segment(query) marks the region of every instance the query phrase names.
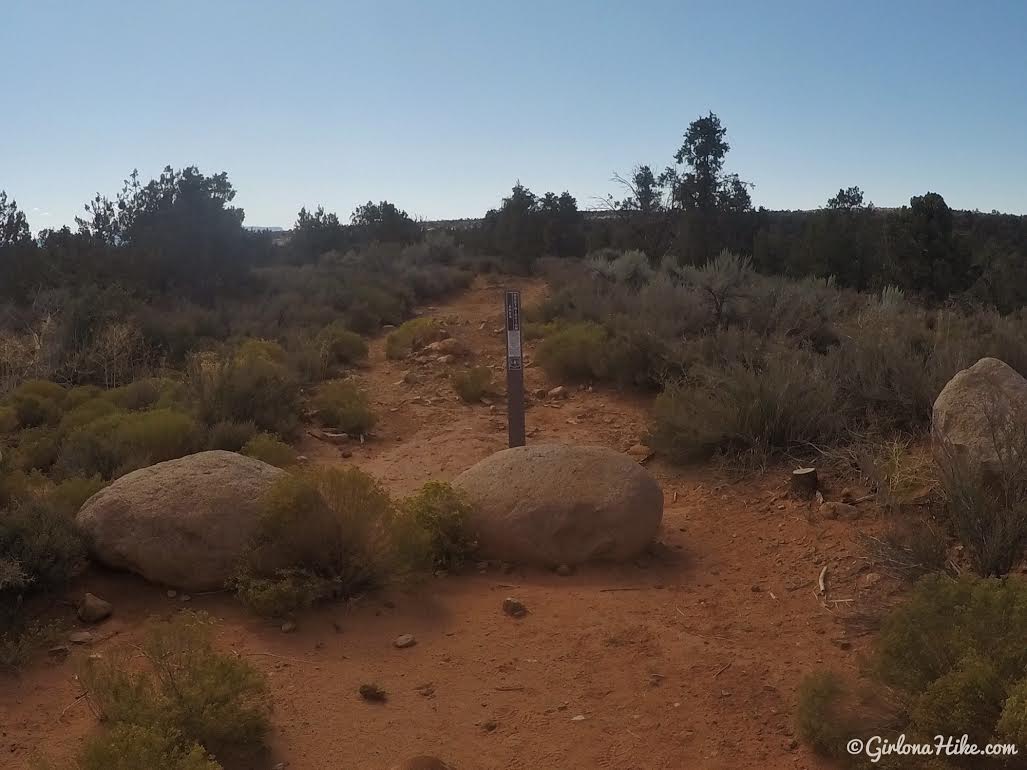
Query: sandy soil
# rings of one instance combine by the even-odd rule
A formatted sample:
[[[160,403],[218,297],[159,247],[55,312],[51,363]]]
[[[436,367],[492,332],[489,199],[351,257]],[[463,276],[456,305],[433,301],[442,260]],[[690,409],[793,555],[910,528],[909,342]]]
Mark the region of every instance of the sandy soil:
[[[853,672],[870,640],[845,621],[897,589],[885,580],[870,588],[853,523],[819,520],[785,495],[786,468],[737,482],[709,468],[675,469],[656,458],[647,465],[664,487],[667,504],[660,540],[651,554],[631,565],[587,567],[568,577],[532,570],[471,569],[469,574],[434,578],[410,591],[394,591],[312,611],[291,634],[248,615],[225,594],[192,597],[188,604],[130,576],[93,571],[68,593],[70,599],[89,589],[114,602],[116,611],[89,652],[135,637],[147,617],[189,608],[205,610],[219,620],[219,641],[268,673],[275,705],[271,751],[259,767],[384,769],[416,754],[435,754],[462,770],[497,768],[826,768],[798,741],[791,727],[797,686],[803,674],[822,666]],[[370,387],[382,421],[373,440],[340,448],[306,437],[300,449],[315,463],[353,462],[379,477],[399,495],[432,478],[448,479],[507,443],[503,399],[491,406],[460,403],[446,381],[448,367],[387,361],[379,339],[360,378]],[[0,767],[22,768],[37,750],[63,767],[96,723],[73,677],[74,660],[48,661],[45,657],[16,676],[0,676]],[[648,399],[598,388],[574,391],[566,402],[531,405],[527,417],[529,440],[601,444],[624,450],[645,434]],[[423,313],[442,319],[503,381],[502,289],[498,279],[480,279],[465,294]],[[389,693],[385,705],[367,705],[356,692],[364,682],[376,682]],[[523,601],[531,612],[522,620],[510,619],[499,608],[507,595]],[[535,280],[511,280],[530,305],[546,288]],[[528,391],[553,385],[530,362],[526,372]],[[813,592],[825,564],[830,588],[826,601]],[[417,645],[397,650],[391,640],[403,633],[415,634]],[[419,382],[402,382],[408,370]]]

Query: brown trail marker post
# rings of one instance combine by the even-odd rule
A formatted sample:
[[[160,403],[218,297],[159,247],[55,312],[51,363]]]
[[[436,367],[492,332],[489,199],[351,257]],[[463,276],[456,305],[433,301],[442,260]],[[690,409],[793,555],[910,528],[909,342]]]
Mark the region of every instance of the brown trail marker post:
[[[516,290],[506,290],[505,295],[507,403],[509,447],[525,446],[525,419],[522,344],[520,291]]]

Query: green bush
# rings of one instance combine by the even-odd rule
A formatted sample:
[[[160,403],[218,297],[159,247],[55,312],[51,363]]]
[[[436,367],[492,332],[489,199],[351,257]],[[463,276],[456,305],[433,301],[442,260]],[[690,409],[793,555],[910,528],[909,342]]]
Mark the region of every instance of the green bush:
[[[67,392],[64,402],[64,406],[65,410],[72,410],[87,402],[103,396],[104,392],[102,389],[94,385],[81,385],[70,388]]]
[[[552,382],[578,382],[603,379],[607,372],[606,368],[608,333],[603,327],[595,323],[586,322],[572,324],[564,327],[544,339],[539,345],[536,352],[536,360]]]
[[[26,472],[36,470],[47,472],[59,458],[60,445],[55,429],[43,426],[22,430],[18,435],[14,461],[17,466]]]
[[[391,360],[401,359],[418,350],[430,343],[446,336],[445,331],[436,323],[434,319],[421,317],[409,320],[390,333],[386,339],[386,356]]]
[[[170,409],[155,409],[149,411],[111,414],[72,431],[61,446],[60,469],[65,475],[91,476],[97,474],[108,479],[140,467],[181,457],[198,451],[203,445],[203,432],[197,421],[188,414]]]
[[[468,369],[454,373],[450,378],[452,386],[461,399],[468,403],[475,403],[480,401],[489,391],[492,385],[492,372],[488,367],[482,366]]]
[[[9,406],[0,406],[0,434],[12,433],[18,429],[20,422],[16,409]]]
[[[0,513],[0,560],[4,577],[0,579],[0,626],[13,622],[22,597],[27,593],[61,588],[84,566],[85,548],[72,518],[47,501],[29,497]]]
[[[24,428],[36,427],[48,424],[56,424],[60,419],[66,394],[65,389],[55,383],[43,380],[29,380],[21,384],[11,392],[7,399],[8,403],[15,411],[20,426]]]
[[[103,417],[116,413],[118,409],[111,400],[103,398],[95,398],[80,403],[66,412],[60,421],[58,430],[62,436],[66,436],[76,429],[82,427]]]
[[[42,623],[35,620],[24,624],[13,622],[7,623],[6,630],[0,633],[0,671],[19,669],[37,652],[55,644],[59,637],[60,629],[58,623]],[[5,561],[0,556],[0,597],[5,590],[4,575]]]
[[[846,695],[835,678],[822,675],[805,683],[800,693],[799,724],[802,734],[822,754],[844,756],[844,739],[865,734],[896,735],[968,735],[970,741],[981,745],[997,737],[1019,741],[1024,736],[1024,706],[1027,690],[1027,648],[1023,643],[1027,629],[1027,582],[1018,578],[1004,579],[927,575],[918,582],[907,602],[892,610],[883,623],[873,651],[866,684],[891,703],[886,719],[841,704]]]
[[[257,433],[256,425],[252,421],[236,422],[224,420],[217,423],[211,427],[208,438],[207,447],[211,450],[221,450],[239,452]]]
[[[469,519],[471,512],[471,505],[465,496],[448,483],[433,481],[425,484],[418,493],[404,500],[401,508],[402,512],[415,529],[423,533],[423,546],[419,549],[430,558],[429,567],[435,569],[456,570],[472,555],[477,545],[469,529]]]
[[[252,438],[241,448],[241,453],[277,467],[285,468],[297,464],[297,453],[291,446],[266,433],[259,433]]]
[[[688,380],[668,385],[654,403],[652,445],[676,460],[685,461],[708,457],[717,453],[761,459],[770,453],[785,451],[813,442],[827,441],[840,435],[846,419],[833,382],[824,370],[817,368],[813,352],[784,350],[761,361],[743,361],[699,370]]]
[[[200,744],[187,742],[178,731],[158,727],[129,724],[118,724],[105,732],[88,739],[78,763],[79,770],[139,770],[144,767],[165,770],[219,770],[223,766],[208,757],[207,753]]]
[[[74,516],[87,500],[106,486],[104,481],[98,474],[88,478],[76,476],[66,478],[54,485],[47,495],[47,499],[56,510],[70,517]]]
[[[195,753],[196,744],[211,753],[260,745],[268,731],[270,704],[266,683],[258,670],[240,658],[219,653],[213,647],[210,621],[204,616],[186,612],[171,620],[153,623],[140,647],[112,652],[104,657],[87,659],[78,675],[95,710],[113,727],[137,727],[151,735],[145,740],[130,731],[125,736],[167,754],[174,748],[182,757]],[[130,662],[130,654],[137,649],[141,654],[145,668],[140,670]]]
[[[283,616],[320,600],[336,596],[349,596],[380,584],[389,576],[401,571],[402,562],[393,535],[395,509],[389,495],[376,480],[355,468],[323,468],[301,476],[289,475],[276,482],[264,499],[260,529],[239,567],[233,583],[242,601],[261,614]]]
[[[154,378],[144,378],[132,382],[126,385],[107,391],[105,397],[119,409],[130,411],[136,411],[150,408],[156,405],[161,398],[165,386],[162,380]]]
[[[367,395],[355,382],[347,380],[321,384],[312,402],[319,417],[326,426],[355,435],[365,434],[376,424],[376,417],[370,407]]]
[[[295,377],[285,364],[276,359],[273,348],[269,353],[266,345],[254,345],[252,350],[228,360],[221,360],[206,356],[194,358],[191,364],[191,376],[203,419],[210,425],[223,421],[253,422],[259,429],[285,436],[293,435],[299,424],[299,385]]]
[[[317,336],[317,344],[326,351],[328,361],[333,364],[352,364],[367,357],[368,349],[366,342],[360,335],[347,329],[339,323],[333,323],[319,332]]]

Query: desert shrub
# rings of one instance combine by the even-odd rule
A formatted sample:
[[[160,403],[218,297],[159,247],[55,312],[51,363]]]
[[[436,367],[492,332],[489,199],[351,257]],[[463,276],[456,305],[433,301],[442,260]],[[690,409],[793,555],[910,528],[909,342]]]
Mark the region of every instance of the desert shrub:
[[[325,425],[355,435],[367,433],[376,423],[376,417],[371,409],[367,395],[355,382],[347,380],[321,384],[312,402],[319,417]]]
[[[349,286],[350,300],[345,316],[345,322],[347,327],[358,333],[369,334],[377,331],[384,324],[400,324],[408,312],[408,304],[403,298],[378,286],[359,283]]]
[[[1021,560],[1027,539],[1027,520],[1024,515],[1027,504],[1027,416],[1020,411],[1005,425],[998,425],[1000,411],[996,404],[987,408],[996,462],[982,465],[949,445],[939,436],[935,438],[936,460],[942,487],[946,514],[953,532],[963,545],[974,570],[982,576],[998,576],[1006,574]]]
[[[821,755],[839,758],[844,757],[844,743],[856,734],[855,726],[848,723],[840,703],[843,693],[843,687],[838,677],[831,672],[824,671],[806,675],[799,686],[796,725],[799,735]]]
[[[7,400],[10,407],[14,409],[21,427],[35,427],[47,424],[55,424],[61,417],[66,390],[58,384],[44,380],[30,380],[24,382],[12,391]]]
[[[386,339],[386,357],[393,360],[403,358],[428,344],[445,336],[444,330],[431,318],[416,318],[407,321],[389,334]]]
[[[47,492],[46,499],[56,510],[70,517],[74,516],[87,500],[106,486],[104,481],[98,474],[88,478],[75,476],[66,478],[55,484],[52,489]]]
[[[0,583],[0,625],[11,623],[22,597],[27,593],[58,588],[64,585],[77,573],[84,563],[85,551],[81,538],[71,517],[47,501],[30,497],[0,512],[0,561],[3,565]]]
[[[31,621],[23,624],[8,624],[7,629],[0,634],[0,671],[19,669],[38,651],[54,644],[59,637],[60,629],[58,623],[44,623],[37,621]],[[0,556],[0,596],[4,591],[4,561]]]
[[[358,334],[347,329],[339,323],[333,323],[319,332],[317,336],[317,344],[327,352],[329,362],[336,364],[351,364],[366,358],[368,354],[368,348],[364,339]]]
[[[156,405],[162,395],[162,381],[155,378],[144,378],[132,382],[126,385],[106,391],[105,397],[119,409],[131,411],[146,409]]]
[[[862,543],[879,569],[906,580],[913,581],[926,574],[945,571],[948,567],[948,553],[949,539],[945,528],[928,516],[898,516],[886,526],[880,536],[860,534]]]
[[[535,340],[542,339],[555,333],[561,328],[562,324],[558,321],[543,322],[539,321],[528,321],[523,324],[523,329],[522,333],[525,340]]]
[[[14,461],[17,466],[26,472],[36,470],[46,472],[53,466],[58,459],[60,451],[60,444],[56,431],[52,428],[43,426],[22,430],[17,436],[17,448],[14,454]]]
[[[265,681],[259,671],[242,659],[217,652],[213,646],[211,624],[205,616],[186,611],[171,620],[152,623],[139,650],[145,667],[141,670],[131,663],[129,650],[114,651],[105,657],[87,659],[79,673],[80,679],[96,711],[113,727],[135,727],[168,736],[169,740],[152,743],[165,751],[176,746],[187,757],[198,744],[208,753],[250,747],[261,742],[269,729],[270,702]]]
[[[58,426],[58,431],[62,436],[67,435],[74,430],[101,418],[116,413],[118,409],[111,400],[103,398],[96,398],[82,402],[65,412]]]
[[[241,449],[241,453],[275,466],[282,468],[294,465],[297,460],[297,453],[291,446],[266,433],[259,433],[251,438]]]
[[[159,768],[163,770],[218,770],[223,766],[208,757],[207,752],[196,742],[189,744],[177,730],[131,724],[118,724],[105,732],[90,738],[82,750],[78,765],[80,770],[138,770],[142,768]]]
[[[97,386],[93,385],[79,385],[69,389],[64,400],[64,410],[72,410],[80,406],[85,403],[100,397],[104,394],[103,390]]]
[[[864,686],[872,689],[887,706],[887,720],[848,706],[852,694],[845,692],[838,679],[826,674],[807,680],[800,692],[798,723],[802,734],[821,754],[844,757],[844,742],[855,735],[965,735],[980,745],[997,737],[1015,740],[1022,738],[1024,694],[1027,690],[1027,651],[1021,642],[1027,629],[1027,583],[1021,580],[928,575],[918,582],[907,602],[893,609],[884,621],[874,649]]]
[[[688,380],[670,384],[657,398],[654,406],[652,444],[674,458],[688,460],[719,454],[760,457],[807,443],[827,440],[836,436],[845,424],[834,383],[817,363],[814,353],[785,349],[762,360],[746,360],[701,370]]]
[[[245,355],[239,355],[226,360],[208,356],[195,356],[190,365],[190,377],[197,397],[202,418],[210,425],[221,421],[252,422],[260,429],[286,436],[293,435],[299,423],[299,385],[293,373],[261,344]]]
[[[289,475],[276,482],[263,500],[263,513],[258,533],[239,566],[233,583],[242,601],[261,614],[282,616],[320,600],[336,596],[348,596],[379,584],[400,571],[402,565],[392,533],[395,511],[389,495],[376,480],[355,468],[324,468],[302,475]]]
[[[431,569],[457,570],[476,548],[476,543],[469,529],[470,503],[464,495],[448,483],[433,481],[425,484],[418,493],[404,500],[401,507],[403,514],[413,527],[412,537],[420,552],[429,556]]]
[[[450,379],[452,386],[461,399],[468,403],[475,403],[481,400],[489,391],[492,385],[492,372],[487,366],[481,366],[460,371],[453,374]]]
[[[551,380],[576,382],[602,379],[606,373],[606,364],[608,333],[603,327],[596,323],[584,322],[565,326],[546,338],[540,343],[536,352],[536,360]]]
[[[89,476],[96,474],[108,479],[132,469],[184,456],[199,450],[202,446],[204,437],[201,427],[191,415],[171,409],[156,409],[148,411],[128,413],[115,413],[92,422],[71,432],[61,446],[60,469],[63,474]]]
[[[27,497],[32,487],[30,476],[20,469],[4,470],[0,467],[0,510],[12,504]]]
[[[0,434],[11,433],[18,429],[20,422],[17,412],[14,407],[6,406],[0,406]]]
[[[275,341],[263,339],[248,339],[241,344],[236,353],[236,358],[243,360],[254,358],[262,359],[284,365],[287,359],[286,351]]]
[[[207,444],[208,449],[215,450],[222,450],[238,452],[257,434],[257,427],[252,421],[238,422],[223,420],[213,425],[209,432]]]

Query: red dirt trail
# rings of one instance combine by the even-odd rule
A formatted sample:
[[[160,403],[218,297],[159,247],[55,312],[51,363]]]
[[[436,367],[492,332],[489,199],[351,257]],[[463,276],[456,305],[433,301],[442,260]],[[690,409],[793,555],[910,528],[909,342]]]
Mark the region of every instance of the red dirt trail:
[[[268,675],[274,703],[271,749],[260,768],[385,770],[416,754],[435,754],[460,770],[578,768],[726,770],[829,767],[798,741],[792,725],[797,686],[804,673],[823,667],[853,673],[870,639],[845,630],[844,617],[881,600],[882,584],[869,596],[856,587],[864,565],[851,523],[811,519],[807,507],[784,496],[785,468],[736,482],[708,467],[677,469],[656,458],[647,465],[664,488],[666,511],[657,547],[637,564],[586,567],[565,578],[542,570],[478,570],[315,610],[300,617],[292,634],[248,614],[226,594],[169,599],[164,589],[133,577],[94,570],[79,581],[67,598],[91,590],[113,602],[116,615],[102,626],[90,653],[135,637],[149,615],[170,615],[183,606],[206,611],[218,620],[218,643],[250,660]],[[493,407],[460,403],[447,381],[447,365],[387,361],[380,338],[372,343],[369,363],[359,376],[369,388],[381,420],[373,439],[339,448],[307,437],[300,448],[313,463],[357,463],[400,496],[430,479],[448,479],[506,444],[503,397]],[[17,675],[0,675],[0,767],[25,768],[36,751],[63,768],[97,724],[74,678],[74,657],[63,662],[37,661]],[[624,451],[646,433],[648,397],[599,388],[591,392],[574,389],[568,401],[532,404],[527,413],[528,440],[606,445]],[[483,278],[464,293],[423,313],[441,319],[503,381],[502,290],[506,284],[522,289],[527,307],[546,291],[539,280]],[[356,693],[364,682],[375,682],[389,693],[386,704],[368,705]],[[530,363],[533,343],[527,343],[527,391],[554,386]],[[501,603],[509,595],[525,603],[530,613],[519,621],[502,614]],[[828,565],[829,600],[818,599],[813,590],[823,566]],[[408,632],[418,640],[410,649],[394,649],[392,639]],[[421,376],[419,384],[403,384],[406,370]]]

